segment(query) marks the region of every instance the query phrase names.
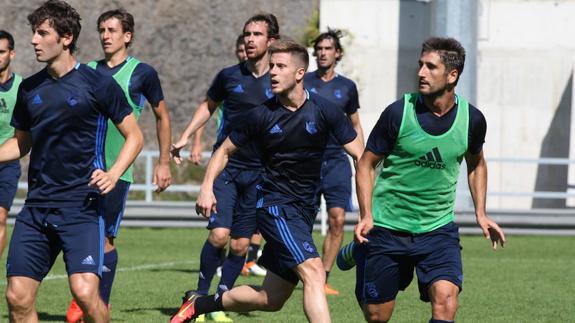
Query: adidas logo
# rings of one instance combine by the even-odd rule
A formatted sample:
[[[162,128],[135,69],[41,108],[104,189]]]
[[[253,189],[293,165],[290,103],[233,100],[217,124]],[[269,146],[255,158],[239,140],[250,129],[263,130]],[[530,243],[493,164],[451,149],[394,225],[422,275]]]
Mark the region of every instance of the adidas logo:
[[[40,96],[38,95],[40,94],[36,94],[33,99],[32,102],[33,105],[38,105],[43,103],[43,102]]]
[[[445,168],[445,164],[442,159],[441,155],[438,148],[436,147],[429,152],[422,156],[414,162],[415,165],[420,167],[434,169],[443,169]]]
[[[312,88],[308,91],[316,94],[318,94],[318,90],[317,92],[316,88]]]
[[[237,85],[233,90],[233,92],[238,93],[244,93],[244,90],[241,84]]]
[[[278,134],[283,132],[281,128],[280,128],[278,124],[275,124],[273,128],[271,129],[269,133],[272,134]]]
[[[91,255],[88,256],[82,260],[81,264],[84,265],[95,265],[95,262]]]

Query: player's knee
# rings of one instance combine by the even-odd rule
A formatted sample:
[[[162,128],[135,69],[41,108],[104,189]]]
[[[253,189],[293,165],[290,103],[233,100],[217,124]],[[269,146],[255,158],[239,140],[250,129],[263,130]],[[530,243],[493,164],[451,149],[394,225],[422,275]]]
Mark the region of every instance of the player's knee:
[[[389,321],[391,315],[387,314],[388,313],[376,312],[370,312],[368,313],[364,313],[364,317],[367,322],[374,323],[385,323]]]
[[[321,261],[319,258],[313,258],[307,260],[303,263],[298,266],[298,272],[304,284],[315,284],[313,283],[323,284],[325,281],[325,270]]]
[[[216,248],[224,248],[226,245],[228,241],[229,235],[229,233],[219,230],[212,230],[209,235],[208,239],[211,244]]]
[[[80,306],[81,308],[85,309],[90,307],[94,302],[94,298],[99,297],[98,293],[98,289],[88,284],[77,284],[71,287],[71,291],[74,298]]]
[[[21,312],[32,308],[34,301],[33,294],[20,289],[12,288],[9,287],[6,291],[6,300],[11,311]]]
[[[240,238],[242,239],[232,239],[230,245],[231,251],[236,255],[242,256],[246,254],[248,250],[249,246],[249,239],[245,238]]]
[[[443,318],[450,318],[454,316],[458,308],[458,304],[457,293],[455,293],[450,290],[439,290],[434,291],[432,298],[432,312],[437,315]]]

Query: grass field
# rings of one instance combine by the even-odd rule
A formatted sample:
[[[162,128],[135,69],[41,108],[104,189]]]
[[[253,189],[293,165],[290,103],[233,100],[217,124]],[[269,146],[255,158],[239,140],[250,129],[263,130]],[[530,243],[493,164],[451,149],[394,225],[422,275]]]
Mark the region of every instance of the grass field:
[[[457,322],[575,322],[575,307],[573,303],[575,288],[575,237],[563,237],[511,236],[505,249],[492,252],[487,241],[477,236],[463,236],[464,290],[461,296]],[[178,308],[183,291],[196,287],[199,264],[199,253],[207,232],[203,229],[174,229],[122,228],[117,243],[121,257],[112,298],[112,322],[168,322],[169,318]],[[65,322],[65,314],[70,297],[63,262],[59,259],[51,273],[40,288],[37,306],[41,322]],[[330,278],[331,284],[342,292],[342,296],[328,298],[333,322],[359,322],[364,320],[354,297],[355,271],[341,272],[335,268]],[[282,311],[277,313],[230,314],[235,322],[306,322],[301,305],[302,291],[300,284]],[[407,290],[399,295],[392,322],[427,322],[430,317],[430,306],[418,300],[416,283],[414,281]],[[237,284],[259,284],[261,279],[240,277]],[[5,302],[0,302],[0,322],[7,321],[7,310]],[[4,293],[6,284],[4,278],[0,282],[0,292]],[[6,274],[2,265],[0,274],[3,278]],[[321,236],[315,235],[316,243],[321,241]],[[346,242],[352,238],[348,233]]]

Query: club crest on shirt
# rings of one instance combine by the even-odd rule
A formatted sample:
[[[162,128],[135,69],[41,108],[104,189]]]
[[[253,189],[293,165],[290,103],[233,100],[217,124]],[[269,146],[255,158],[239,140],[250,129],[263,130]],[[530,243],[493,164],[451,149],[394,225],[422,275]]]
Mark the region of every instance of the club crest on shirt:
[[[77,105],[78,104],[78,100],[77,99],[73,97],[70,97],[66,99],[66,101],[70,107],[73,107]]]
[[[340,89],[335,89],[334,91],[334,95],[337,99],[341,99],[342,98],[342,94]]]
[[[311,134],[313,134],[317,133],[316,123],[313,121],[307,121],[305,127],[307,132]]]

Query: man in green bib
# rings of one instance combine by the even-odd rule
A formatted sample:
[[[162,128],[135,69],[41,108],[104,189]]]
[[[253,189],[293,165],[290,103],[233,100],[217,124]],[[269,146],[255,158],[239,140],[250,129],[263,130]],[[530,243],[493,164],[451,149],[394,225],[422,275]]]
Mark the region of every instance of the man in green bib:
[[[455,93],[455,88],[464,66],[465,50],[457,40],[450,38],[429,38],[423,44],[419,61],[418,80],[418,93],[407,94],[386,108],[371,133],[364,153],[359,161],[356,179],[361,218],[355,230],[356,246],[353,253],[357,267],[356,295],[367,321],[387,322],[391,317],[398,291],[403,290],[410,284],[415,268],[421,300],[432,303],[432,323],[454,322],[463,280],[458,228],[454,221],[454,204],[461,160],[466,159],[469,185],[475,207],[476,219],[485,236],[491,239],[494,250],[498,242],[503,246],[505,242],[504,233],[497,224],[485,214],[487,169],[482,149],[486,130],[486,122],[481,112]],[[376,167],[382,162],[382,166],[377,174]]]
[[[10,138],[14,136],[14,128],[10,125],[19,86],[23,77],[12,72],[10,65],[15,56],[13,36],[6,31],[0,29],[0,145]],[[20,164],[18,160],[12,162],[0,164],[0,257],[2,256],[6,243],[6,224],[8,213],[11,207],[17,188],[18,180],[21,174]]]
[[[122,9],[106,11],[100,15],[97,22],[99,37],[105,58],[101,60],[89,62],[89,66],[104,74],[112,76],[123,90],[126,98],[138,119],[147,100],[150,104],[156,120],[156,129],[160,154],[158,162],[154,169],[153,178],[153,184],[157,186],[156,192],[160,192],[166,189],[171,183],[171,179],[169,149],[171,145],[171,129],[169,115],[158,74],[154,68],[129,55],[129,49],[134,36],[134,19],[131,14]],[[100,282],[100,296],[108,305],[118,259],[118,254],[114,244],[125,207],[129,187],[133,180],[133,169],[131,165],[117,183],[115,189],[105,196],[102,210],[104,218],[106,235],[102,278]],[[124,138],[113,124],[109,122],[107,130],[105,145],[105,159],[107,167],[114,164],[124,142]],[[75,322],[81,319],[82,311],[73,301],[67,313],[67,322]]]

